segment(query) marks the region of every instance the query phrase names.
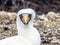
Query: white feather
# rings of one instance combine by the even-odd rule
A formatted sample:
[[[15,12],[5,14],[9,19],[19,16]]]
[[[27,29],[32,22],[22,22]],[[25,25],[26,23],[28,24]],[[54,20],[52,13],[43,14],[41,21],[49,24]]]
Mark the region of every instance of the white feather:
[[[30,9],[24,9],[20,10],[17,14],[17,23],[18,35],[16,36],[11,37],[1,40],[0,41],[0,45],[40,45],[41,41],[40,35],[38,31],[36,31],[38,30],[33,27],[33,21],[35,17],[35,15],[36,15],[34,10]],[[32,18],[28,24],[29,25],[24,25],[20,19],[19,16],[20,14],[24,14],[22,13],[27,13],[32,15]]]

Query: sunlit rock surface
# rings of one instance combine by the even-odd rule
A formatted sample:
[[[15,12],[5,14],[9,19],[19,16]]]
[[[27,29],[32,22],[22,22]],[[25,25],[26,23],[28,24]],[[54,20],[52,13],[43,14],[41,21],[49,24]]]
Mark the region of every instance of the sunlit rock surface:
[[[60,45],[60,14],[59,13],[49,12],[48,13],[48,14],[37,15],[34,21],[34,25],[32,25],[36,28],[38,28],[36,29],[40,32],[42,43],[59,43]],[[16,22],[16,13],[12,12],[14,13],[10,12],[0,11],[0,39],[2,39],[12,36],[17,35]]]
[[[34,27],[36,27],[40,33],[42,38],[41,38],[43,43],[60,43],[60,14],[59,13],[49,12],[47,14],[37,15],[34,21]]]
[[[0,12],[0,39],[1,39],[12,36],[17,34],[16,23],[16,13],[9,12],[1,11]]]

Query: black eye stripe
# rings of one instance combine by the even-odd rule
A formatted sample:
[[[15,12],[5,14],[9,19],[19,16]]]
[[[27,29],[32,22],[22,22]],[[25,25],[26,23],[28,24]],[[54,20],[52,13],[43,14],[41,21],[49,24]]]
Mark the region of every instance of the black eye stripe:
[[[31,19],[32,15],[30,14],[28,14],[28,18],[29,18],[27,23],[26,24],[28,24]],[[19,15],[20,20],[25,24],[23,21],[22,18],[23,18],[23,14]]]
[[[29,16],[30,19],[32,15],[31,14],[27,15]]]
[[[21,18],[23,18],[22,14],[18,16]]]
[[[21,18],[23,18],[22,14],[18,16]],[[30,14],[28,16],[30,19],[32,15]]]

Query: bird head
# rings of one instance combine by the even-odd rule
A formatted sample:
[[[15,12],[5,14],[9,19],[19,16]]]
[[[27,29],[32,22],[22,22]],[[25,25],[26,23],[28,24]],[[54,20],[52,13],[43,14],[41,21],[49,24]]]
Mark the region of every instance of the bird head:
[[[32,23],[34,19],[36,14],[34,10],[29,8],[27,9],[22,9],[18,11],[17,16],[17,20],[18,26],[20,24],[24,25],[28,25],[32,24]]]

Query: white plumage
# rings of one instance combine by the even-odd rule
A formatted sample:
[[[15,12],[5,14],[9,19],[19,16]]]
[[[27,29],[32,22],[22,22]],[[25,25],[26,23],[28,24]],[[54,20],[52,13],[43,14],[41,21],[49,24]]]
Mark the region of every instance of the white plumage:
[[[38,31],[33,27],[33,21],[35,17],[35,15],[36,15],[34,10],[30,9],[24,9],[20,10],[17,14],[17,23],[16,21],[17,25],[18,35],[16,36],[11,37],[1,40],[0,41],[0,45],[40,45],[41,41],[40,35]],[[31,19],[27,25],[24,25],[22,21],[20,20],[19,15],[23,14],[26,13],[27,13],[32,15]]]

